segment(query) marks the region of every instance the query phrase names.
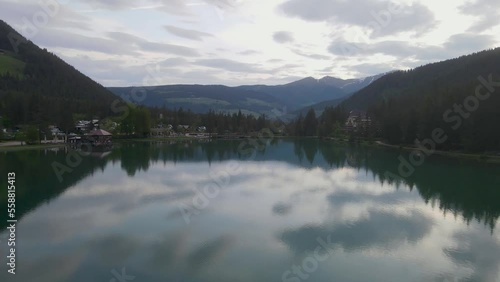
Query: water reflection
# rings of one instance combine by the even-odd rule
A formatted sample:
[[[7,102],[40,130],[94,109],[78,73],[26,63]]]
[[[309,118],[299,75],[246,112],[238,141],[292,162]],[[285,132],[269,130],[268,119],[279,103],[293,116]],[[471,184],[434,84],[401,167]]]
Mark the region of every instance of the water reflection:
[[[500,187],[499,168],[493,165],[435,158],[427,161],[423,166],[419,167],[414,175],[400,183],[396,180],[386,177],[386,172],[396,172],[399,164],[397,152],[365,148],[335,146],[328,142],[316,140],[297,140],[293,141],[280,141],[269,144],[265,152],[257,152],[254,161],[282,161],[302,167],[313,168],[317,167],[325,169],[350,167],[370,173],[373,177],[370,181],[377,179],[383,184],[403,184],[411,189],[416,188],[425,202],[438,205],[443,211],[461,215],[466,221],[478,220],[494,228],[497,219],[500,215],[500,208],[497,201],[500,197],[497,187]],[[191,141],[166,144],[134,143],[122,145],[110,153],[82,158],[82,163],[70,173],[64,175],[63,182],[59,182],[50,164],[56,161],[65,164],[66,151],[58,150],[12,152],[0,154],[0,164],[8,164],[8,170],[16,171],[20,176],[18,180],[19,188],[18,197],[23,197],[18,212],[19,216],[36,207],[40,202],[46,202],[56,197],[66,189],[98,171],[103,171],[108,163],[120,163],[121,168],[131,177],[140,172],[147,172],[150,166],[157,163],[197,162],[201,161],[218,162],[234,159],[249,160],[248,156],[240,154],[237,150],[242,141],[212,142],[199,143]],[[189,196],[187,191],[180,191],[178,196]],[[7,165],[3,165],[0,172],[6,174]],[[0,199],[4,205],[7,198],[3,194]],[[176,197],[176,195],[168,195],[164,197]],[[358,200],[358,195],[350,195]],[[7,218],[2,214],[2,222]],[[171,184],[179,186],[180,182]]]
[[[22,261],[16,281],[109,281],[112,277],[109,271],[127,266],[127,272],[143,281],[281,281],[283,271],[300,262],[317,247],[317,238],[330,238],[335,248],[331,258],[317,269],[309,281],[454,281],[497,281],[499,277],[500,237],[495,227],[500,211],[498,190],[500,178],[498,166],[437,158],[430,159],[410,178],[402,180],[386,178],[386,171],[397,172],[398,152],[362,147],[336,146],[328,142],[315,140],[279,140],[268,144],[264,151],[257,151],[254,157],[239,152],[240,141],[199,143],[190,141],[167,144],[136,143],[124,144],[107,153],[85,157],[81,164],[59,182],[50,164],[55,161],[65,163],[65,151],[34,151],[0,153],[0,173],[5,174],[7,170],[18,173],[18,186],[19,252]],[[201,187],[214,182],[213,176],[225,171],[233,160],[240,166],[238,173],[232,174],[220,192],[187,226],[178,205],[191,203]],[[3,206],[7,200],[3,194],[0,198]],[[0,273],[3,282],[5,273]]]
[[[443,248],[443,252],[449,257],[458,265],[464,268],[470,269],[471,274],[469,276],[469,281],[498,281],[500,270],[500,242],[493,237],[481,232],[471,231],[464,231],[455,233],[454,236],[455,242],[452,247]]]
[[[396,215],[391,213],[374,209],[369,211],[369,216],[358,221],[352,222],[347,222],[331,226],[305,226],[292,230],[287,230],[280,234],[280,238],[291,250],[300,255],[314,250],[318,244],[315,240],[311,240],[311,238],[331,238],[329,242],[347,251],[352,251],[373,248],[393,249],[404,242],[414,243],[420,240],[429,233],[433,224],[433,220],[425,216],[414,210],[407,216]]]
[[[292,209],[292,205],[291,204],[281,203],[281,202],[274,205],[272,210],[274,214],[278,215],[283,216],[289,213],[290,213],[291,209]]]

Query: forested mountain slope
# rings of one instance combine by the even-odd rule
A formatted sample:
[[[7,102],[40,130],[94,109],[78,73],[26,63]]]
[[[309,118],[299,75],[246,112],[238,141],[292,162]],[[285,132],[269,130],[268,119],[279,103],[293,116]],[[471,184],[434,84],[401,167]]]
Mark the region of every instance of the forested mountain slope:
[[[432,137],[432,133],[437,129],[441,128],[445,131],[446,141],[441,144],[437,143],[437,148],[448,149],[462,149],[474,151],[499,150],[500,143],[500,48],[484,51],[442,62],[430,64],[407,71],[400,71],[388,74],[356,93],[340,105],[348,109],[361,109],[368,110],[380,124],[383,136],[391,143],[413,143],[417,137],[421,140]]]
[[[80,72],[50,52],[37,46],[24,38],[6,23],[0,20],[0,114],[6,123],[11,125],[24,124],[43,124],[54,123],[64,128],[73,126],[73,114],[80,114],[91,117],[96,116],[101,118],[112,114],[112,103],[118,98],[105,88]]]

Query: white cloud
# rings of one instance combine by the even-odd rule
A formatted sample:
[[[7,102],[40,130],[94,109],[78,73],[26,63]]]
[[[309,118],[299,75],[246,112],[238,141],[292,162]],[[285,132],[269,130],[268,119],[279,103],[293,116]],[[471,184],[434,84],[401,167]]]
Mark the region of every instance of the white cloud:
[[[480,32],[486,29],[490,29],[500,24],[499,17],[500,19],[500,7],[497,0],[474,0],[469,2],[468,2],[461,6],[460,9],[462,13],[474,16],[475,20],[470,30],[476,32]]]
[[[61,1],[60,10],[44,26],[36,26],[38,33],[31,40],[63,57],[90,77],[105,85],[131,85],[141,83],[148,66],[160,66],[162,73],[155,78],[158,84],[187,83],[225,84],[229,85],[289,82],[298,77],[329,75],[344,78],[373,75],[382,70],[413,67],[433,61],[442,60],[496,46],[500,43],[499,9],[496,0],[478,0],[447,2],[431,0],[401,0],[401,10],[390,12],[389,0],[356,0],[352,1],[330,0],[150,0],[127,1],[121,0],[90,1]],[[36,0],[7,0],[2,3],[0,17],[22,32],[24,26],[23,17],[31,21],[34,15],[44,11]],[[341,48],[343,44],[354,44],[355,48],[346,54]]]
[[[297,17],[307,21],[311,21],[328,22],[332,24],[342,24],[359,26],[370,29],[373,35],[379,36],[408,31],[415,32],[423,32],[432,28],[435,23],[434,14],[426,7],[419,3],[405,4],[388,1],[356,0],[345,1],[341,0],[289,0],[280,5],[280,9],[288,16]]]
[[[283,31],[278,31],[280,32],[275,32],[273,35],[273,39],[278,43],[289,43],[294,41],[293,35],[291,32]]]
[[[208,33],[202,32],[196,30],[180,28],[175,26],[170,25],[166,25],[168,26],[165,26],[165,29],[172,34],[176,35],[176,36],[192,40],[201,41],[202,41],[204,37],[210,37],[214,36]]]

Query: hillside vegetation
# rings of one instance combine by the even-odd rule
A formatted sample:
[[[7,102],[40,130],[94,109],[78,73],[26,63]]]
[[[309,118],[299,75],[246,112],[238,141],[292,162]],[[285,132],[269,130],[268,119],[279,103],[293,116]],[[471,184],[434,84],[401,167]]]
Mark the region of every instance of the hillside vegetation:
[[[0,51],[0,75],[3,75],[10,74],[17,77],[22,78],[23,78],[25,66],[26,64],[22,61],[16,58],[15,54],[14,54],[10,52]]]
[[[269,116],[274,116],[273,112],[282,107],[280,101],[270,95],[264,93],[219,85],[167,85],[141,88],[141,90],[145,90],[143,100],[138,102],[145,106],[163,108],[172,110],[181,108],[198,113],[208,113],[211,109],[218,112],[233,113],[242,110],[253,115],[258,116],[263,113]],[[119,96],[124,97],[133,91],[134,87],[110,87],[109,90]]]
[[[104,117],[114,114],[111,109],[113,101],[119,99],[105,88],[66,63],[55,55],[25,39],[4,22],[0,20],[0,81],[0,116],[2,116],[4,125],[9,126],[21,124],[30,124],[45,125],[53,122],[64,128],[74,127],[73,118],[75,114],[91,117]],[[11,42],[12,37],[24,41],[15,48]]]
[[[250,85],[235,87],[230,87],[219,85],[172,85],[145,87],[146,93],[144,100],[140,104],[151,107],[158,107],[172,110],[182,108],[198,113],[206,113],[212,110],[217,112],[234,113],[240,111],[257,116],[263,114],[272,118],[279,117],[283,119],[293,118],[297,114],[306,106],[305,113],[312,104],[320,112],[327,106],[332,106],[337,104],[354,92],[365,87],[380,77],[381,75],[359,79],[341,79],[327,76],[321,79],[317,79],[310,77],[299,80],[288,84],[271,86],[265,85]],[[131,87],[111,87],[108,89],[119,96],[125,97],[135,88]],[[323,101],[335,99],[336,103],[316,104]]]
[[[379,123],[382,137],[391,143],[398,144],[404,143],[413,144],[415,139],[431,141],[438,149],[456,149],[470,151],[487,151],[500,149],[500,48],[497,48],[437,63],[431,64],[407,71],[400,71],[388,74],[356,93],[340,105],[348,110],[355,109],[368,110]],[[441,138],[435,138],[442,128],[443,133]],[[442,143],[435,139],[445,139]]]

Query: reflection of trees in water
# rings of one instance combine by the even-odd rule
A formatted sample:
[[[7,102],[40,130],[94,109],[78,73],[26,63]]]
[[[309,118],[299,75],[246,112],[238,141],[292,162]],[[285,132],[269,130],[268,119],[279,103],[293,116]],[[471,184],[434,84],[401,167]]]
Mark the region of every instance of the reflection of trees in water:
[[[367,162],[370,157],[370,151],[357,149],[358,148],[348,148],[346,152],[346,156],[347,162],[350,166],[359,168],[367,166]]]
[[[393,151],[385,152],[381,150],[367,149],[371,152],[365,160],[365,167],[371,171],[382,182],[396,185],[405,184],[411,189],[417,188],[420,195],[426,203],[436,204],[445,213],[451,213],[458,217],[460,214],[468,224],[473,220],[489,225],[492,230],[500,214],[500,206],[497,201],[500,197],[500,175],[498,166],[479,163],[468,163],[460,164],[458,160],[439,158],[429,159],[421,166],[415,168],[415,173],[409,177],[404,179],[387,176],[387,171],[397,175],[399,163],[399,153]],[[402,154],[407,158],[408,152]]]
[[[64,174],[63,182],[59,182],[51,166],[52,162],[56,161],[65,164],[66,155],[64,151],[37,150],[5,153],[0,155],[0,163],[9,165],[0,167],[0,171],[4,176],[7,170],[17,172],[17,198],[19,205],[16,210],[19,217],[40,204],[56,197],[69,187],[73,186],[83,179],[91,175],[97,170],[104,170],[108,161],[121,162],[121,167],[129,176],[133,176],[139,171],[147,171],[151,165],[160,162],[208,161],[212,162],[236,159],[244,161],[249,159],[258,161],[269,160],[286,162],[293,165],[305,167],[320,167],[327,169],[349,167],[369,171],[383,183],[398,185],[404,184],[412,189],[417,188],[419,193],[426,203],[435,204],[445,213],[451,213],[457,216],[462,216],[467,223],[475,220],[486,224],[493,228],[500,214],[500,206],[497,201],[500,197],[500,176],[498,166],[475,163],[460,164],[458,160],[438,159],[430,159],[420,166],[411,177],[404,179],[396,179],[386,176],[387,171],[397,174],[399,162],[397,151],[360,147],[340,146],[327,141],[311,139],[273,141],[266,147],[266,151],[256,151],[255,158],[249,158],[249,154],[243,154],[238,150],[243,140],[213,142],[175,141],[168,143],[126,143],[118,145],[109,155],[82,157],[82,163],[71,172]],[[0,204],[6,206],[6,193],[0,195]],[[6,221],[4,213],[1,219],[4,225]],[[6,182],[0,185],[6,189]],[[308,163],[302,163],[305,158]]]
[[[485,223],[493,229],[500,214],[500,206],[497,202],[500,197],[500,175],[498,166],[489,165],[478,163],[464,163],[451,159],[428,159],[424,165],[417,167],[415,173],[411,177],[403,179],[395,179],[386,175],[387,171],[397,174],[399,163],[399,152],[392,150],[387,150],[356,146],[344,146],[336,145],[330,142],[314,139],[275,140],[266,147],[266,152],[257,152],[256,160],[271,160],[284,161],[296,165],[314,167],[322,167],[326,169],[348,167],[370,171],[382,184],[387,183],[399,186],[403,184],[408,186],[411,190],[417,188],[421,196],[426,203],[435,204],[445,213],[450,213],[463,217],[466,222],[474,220]],[[238,153],[238,148],[242,141],[231,141],[200,143],[191,141],[183,142],[177,142],[167,145],[144,143],[137,155],[139,159],[135,161],[131,157],[129,164],[122,166],[127,167],[127,172],[140,169],[147,169],[147,157],[152,163],[160,160],[164,162],[197,161],[222,161],[232,159],[245,160],[249,157]],[[129,160],[122,157],[122,163]],[[305,158],[306,164],[301,163]],[[125,153],[128,148],[122,149]]]
[[[330,167],[340,167],[344,165],[345,153],[345,152],[344,148],[336,146],[331,146],[331,144],[324,142],[320,142],[318,146],[321,154],[327,163]]]
[[[27,151],[9,152],[0,154],[0,163],[5,165],[0,166],[0,173],[5,176],[7,172],[16,172],[16,215],[18,219],[41,204],[56,198],[68,188],[75,185],[82,180],[93,174],[96,171],[104,169],[108,160],[104,158],[90,156],[81,158],[81,163],[72,169],[66,160],[67,155],[65,150],[29,150]],[[70,167],[73,171],[62,174],[61,183],[52,167],[53,162],[57,162],[65,166]],[[0,193],[0,206],[7,207],[7,193]],[[4,228],[7,220],[5,212],[0,217],[0,228]],[[6,182],[0,185],[2,191],[7,191]],[[73,157],[71,161],[76,161]]]
[[[119,152],[121,163],[121,167],[126,171],[128,176],[134,176],[136,172],[141,170],[146,171],[149,169],[150,161],[151,157],[155,156],[153,149],[155,148],[145,143],[135,143],[128,146],[123,146],[119,148]]]
[[[300,160],[302,161],[303,157],[304,155],[309,163],[309,164],[313,164],[316,155],[318,151],[318,140],[316,139],[297,139],[295,140],[294,141],[294,152],[298,155]]]

